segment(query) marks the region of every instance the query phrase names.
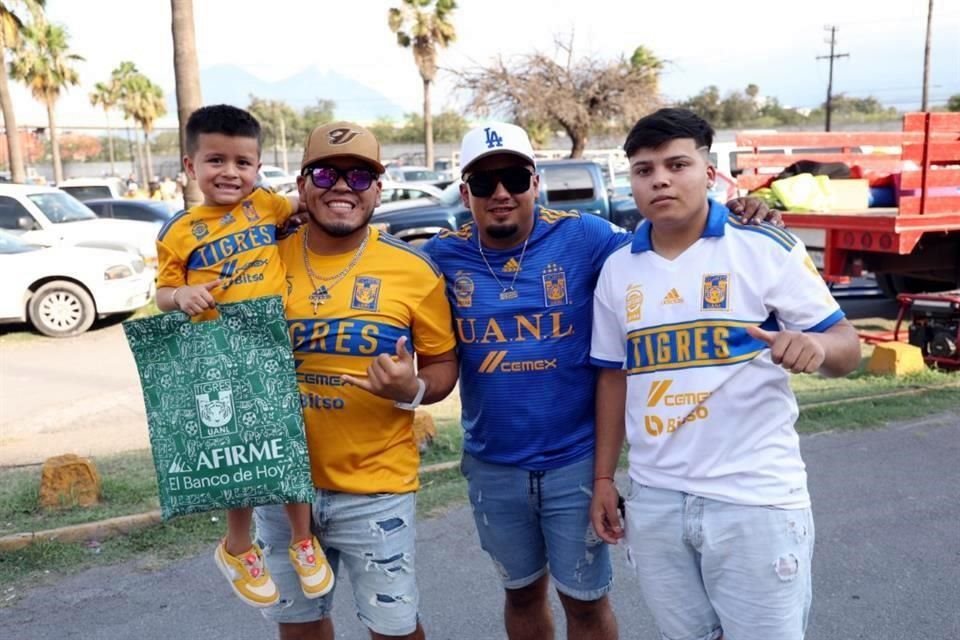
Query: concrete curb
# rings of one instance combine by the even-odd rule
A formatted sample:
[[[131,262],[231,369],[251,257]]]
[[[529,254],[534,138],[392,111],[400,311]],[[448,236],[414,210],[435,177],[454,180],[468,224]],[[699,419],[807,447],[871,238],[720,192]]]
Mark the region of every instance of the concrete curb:
[[[47,541],[70,542],[81,542],[94,539],[99,540],[125,534],[162,522],[161,513],[158,509],[150,512],[116,517],[105,520],[78,524],[53,529],[15,534],[0,537],[0,552],[10,552],[24,548],[36,542]],[[420,473],[424,474],[456,468],[460,463],[459,459],[435,464],[421,468]]]

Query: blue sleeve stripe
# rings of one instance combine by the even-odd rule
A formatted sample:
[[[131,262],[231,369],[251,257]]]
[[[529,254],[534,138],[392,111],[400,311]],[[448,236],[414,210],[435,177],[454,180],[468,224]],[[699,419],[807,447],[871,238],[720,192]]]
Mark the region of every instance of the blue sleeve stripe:
[[[805,332],[820,333],[824,332],[845,318],[845,314],[841,309],[837,309],[826,318],[820,322],[804,331]]]
[[[171,227],[177,221],[186,214],[188,210],[184,209],[177,213],[168,220],[161,228],[158,234],[157,241],[162,241],[164,237]]]
[[[590,363],[596,367],[612,369],[621,369],[624,367],[622,362],[611,361],[590,357]]]
[[[419,258],[430,267],[435,276],[441,276],[441,271],[430,257],[420,250],[412,246],[408,243],[383,232],[380,232],[377,239],[385,244],[405,251]]]
[[[796,239],[788,233],[770,225],[766,224],[756,225],[744,224],[735,216],[731,215],[728,220],[730,225],[735,229],[756,233],[771,239],[786,250],[789,251],[796,245]]]

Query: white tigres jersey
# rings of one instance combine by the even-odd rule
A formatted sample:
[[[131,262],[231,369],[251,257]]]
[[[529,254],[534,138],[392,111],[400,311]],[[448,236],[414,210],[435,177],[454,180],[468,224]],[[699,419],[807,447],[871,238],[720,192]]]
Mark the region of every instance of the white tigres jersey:
[[[794,425],[799,412],[785,370],[772,362],[767,346],[747,335],[745,327],[757,324],[769,330],[824,331],[845,317],[800,242],[788,232],[770,225],[744,225],[723,206],[711,201],[708,222],[702,237],[675,260],[667,260],[651,250],[649,222],[639,226],[632,244],[613,253],[603,267],[595,294],[591,360],[598,366],[628,370],[626,425],[631,479],[639,483],[738,504],[799,508],[810,506],[805,470]]]

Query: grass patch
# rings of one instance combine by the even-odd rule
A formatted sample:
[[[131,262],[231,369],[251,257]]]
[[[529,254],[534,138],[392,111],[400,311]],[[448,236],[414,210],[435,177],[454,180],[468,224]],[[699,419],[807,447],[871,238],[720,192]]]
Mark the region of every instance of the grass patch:
[[[40,467],[0,469],[0,535],[48,529],[148,511],[159,508],[155,473],[150,451],[137,451],[128,453],[94,458],[102,480],[103,499],[100,505],[88,508],[76,507],[48,511],[41,508],[38,503],[39,487],[41,471]]]
[[[463,437],[463,432],[459,420],[450,418],[439,418],[435,420],[437,433],[427,450],[421,456],[421,465],[425,466],[459,459],[461,454]]]
[[[65,543],[53,541],[43,541],[19,550],[0,555],[0,571],[9,578],[8,585],[14,589],[13,594],[52,578],[58,580],[67,575],[90,568],[137,559],[142,568],[154,570],[170,562],[210,549],[225,532],[225,519],[222,511],[181,517],[122,536],[86,543]],[[424,475],[421,479],[421,489],[417,498],[418,517],[428,517],[438,514],[453,504],[461,504],[466,498],[466,483],[456,468]],[[0,604],[0,608],[13,602],[14,598]]]

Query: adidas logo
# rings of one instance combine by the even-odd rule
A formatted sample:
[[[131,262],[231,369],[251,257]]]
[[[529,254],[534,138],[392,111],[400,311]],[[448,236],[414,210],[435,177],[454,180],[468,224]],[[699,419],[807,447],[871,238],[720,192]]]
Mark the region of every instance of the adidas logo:
[[[505,263],[503,268],[503,272],[508,273],[514,273],[519,270],[520,266],[516,258],[512,257]]]
[[[665,305],[670,304],[676,304],[683,303],[683,299],[675,288],[671,288],[664,297],[661,303]]]

